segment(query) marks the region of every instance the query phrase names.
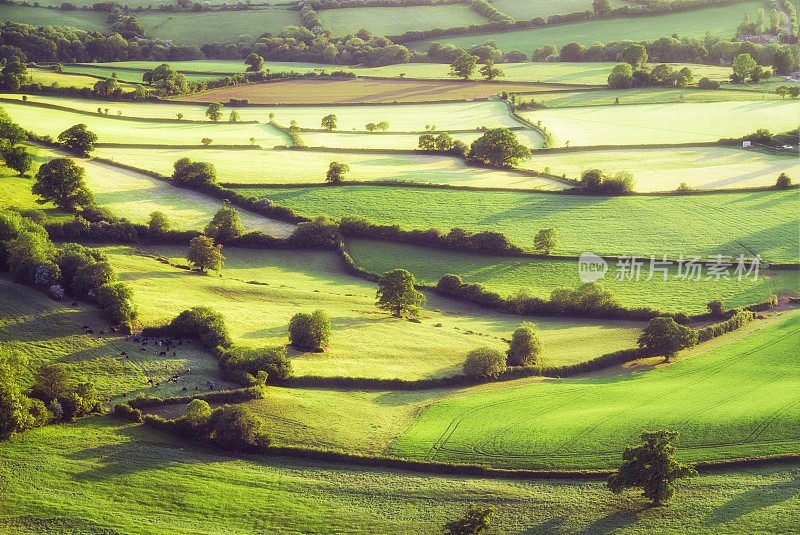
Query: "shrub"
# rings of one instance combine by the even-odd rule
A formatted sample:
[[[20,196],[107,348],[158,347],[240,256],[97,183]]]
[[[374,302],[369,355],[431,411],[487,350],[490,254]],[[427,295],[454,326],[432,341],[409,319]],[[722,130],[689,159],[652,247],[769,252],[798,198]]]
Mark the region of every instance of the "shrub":
[[[506,357],[500,351],[487,347],[483,347],[472,350],[468,353],[463,366],[464,374],[470,377],[496,377],[506,370]]]
[[[510,344],[510,348],[507,353],[507,361],[510,366],[532,366],[540,363],[540,356],[542,349],[542,345],[537,333],[537,327],[534,323],[528,322],[523,322],[514,332]]]
[[[309,350],[319,350],[327,343],[330,337],[331,329],[330,318],[321,310],[317,310],[311,314],[303,313],[299,313],[292,317],[289,324],[289,339],[291,344],[297,348]]]
[[[312,221],[299,223],[287,240],[292,246],[307,248],[326,248],[333,249],[338,245],[339,239],[338,226],[332,221],[324,216],[320,216]]]
[[[231,379],[241,384],[256,384],[260,382],[256,379],[260,372],[266,372],[267,376],[262,379],[283,380],[291,374],[291,362],[286,356],[286,350],[283,346],[271,348],[260,348],[254,349],[250,348],[234,347],[221,353],[218,357],[219,365]]]
[[[143,421],[141,410],[134,408],[127,404],[116,404],[112,412],[113,416],[124,419],[139,423]]]
[[[725,310],[724,306],[722,302],[718,300],[713,300],[708,303],[707,307],[710,314],[716,317],[721,317],[725,314]]]
[[[232,342],[224,320],[223,316],[209,307],[203,306],[195,306],[180,313],[170,324],[170,329],[179,336],[197,337],[206,348],[212,348],[219,346],[227,348],[231,346]]]
[[[720,85],[719,81],[712,80],[707,77],[703,77],[698,81],[697,86],[699,89],[714,90],[719,89]]]
[[[785,173],[781,173],[777,179],[775,185],[776,189],[788,189],[791,185],[791,180]]]
[[[650,320],[637,341],[640,347],[645,347],[651,351],[656,355],[663,355],[667,363],[679,350],[694,346],[698,341],[698,332],[683,326],[676,323],[674,319],[666,317],[657,317]]]

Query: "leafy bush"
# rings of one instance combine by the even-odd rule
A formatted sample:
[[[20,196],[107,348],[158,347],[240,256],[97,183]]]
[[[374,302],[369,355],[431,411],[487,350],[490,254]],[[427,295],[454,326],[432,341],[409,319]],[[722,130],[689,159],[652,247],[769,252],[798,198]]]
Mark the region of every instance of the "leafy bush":
[[[317,310],[310,314],[306,313],[299,313],[292,317],[289,324],[289,339],[291,344],[297,348],[308,350],[319,350],[328,342],[331,332],[331,325],[330,320],[323,310]]]
[[[169,325],[170,330],[179,336],[197,337],[206,348],[212,348],[219,346],[227,348],[231,346],[232,342],[223,316],[209,307],[203,306],[195,306],[180,313]]]
[[[488,347],[483,347],[472,350],[468,353],[463,366],[464,374],[469,377],[498,377],[506,368],[506,356],[499,351]]]
[[[514,332],[510,344],[510,348],[507,353],[507,359],[508,365],[515,366],[533,366],[540,363],[540,357],[542,349],[542,345],[537,333],[537,327],[534,323],[528,322],[523,322]]]

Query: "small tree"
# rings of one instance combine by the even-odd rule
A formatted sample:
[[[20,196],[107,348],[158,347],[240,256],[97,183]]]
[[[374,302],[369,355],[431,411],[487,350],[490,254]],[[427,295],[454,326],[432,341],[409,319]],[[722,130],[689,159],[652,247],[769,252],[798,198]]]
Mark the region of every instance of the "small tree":
[[[197,236],[190,241],[190,247],[187,256],[187,260],[198,268],[203,272],[207,270],[213,270],[217,271],[221,270],[224,264],[225,258],[221,253],[222,245],[215,245],[213,238],[205,236]]]
[[[311,314],[303,313],[299,313],[292,317],[289,324],[289,339],[291,344],[299,349],[312,350],[319,350],[329,341],[331,330],[331,325],[330,320],[323,310],[317,310]]]
[[[226,242],[230,241],[244,233],[244,229],[242,225],[238,211],[225,203],[215,214],[212,220],[205,228],[204,233],[218,242]]]
[[[477,56],[472,55],[465,52],[460,55],[451,63],[449,76],[459,77],[465,80],[469,79],[471,77],[480,58]]]
[[[18,172],[23,177],[30,170],[33,165],[33,158],[27,151],[24,146],[13,146],[3,151],[3,156],[6,162],[6,166]]]
[[[365,129],[369,132],[373,132],[377,129],[377,125],[374,123],[368,123],[365,125]]]
[[[757,65],[756,61],[752,57],[749,53],[742,53],[735,57],[732,64],[732,73],[731,78],[734,83],[742,83],[748,78]]]
[[[491,81],[499,77],[504,76],[504,72],[496,66],[493,60],[487,59],[484,65],[480,68],[479,72],[486,80]]]
[[[613,89],[624,89],[632,87],[634,83],[633,71],[631,67],[628,63],[622,63],[615,66],[607,79],[608,86]]]
[[[210,103],[206,109],[205,114],[210,120],[214,122],[218,122],[222,115],[222,104],[214,102],[216,103]]]
[[[213,141],[213,139],[205,137],[201,139],[201,143],[205,146],[209,146]]]
[[[329,168],[326,174],[326,181],[335,184],[341,183],[344,179],[344,175],[350,171],[349,165],[339,162],[333,161],[329,163]]]
[[[776,180],[775,188],[780,189],[788,189],[791,185],[791,180],[785,173],[781,173]]]
[[[544,255],[549,255],[551,250],[556,248],[557,244],[557,235],[555,229],[543,229],[538,232],[534,240],[534,250],[543,252]]]
[[[81,123],[73,126],[62,132],[58,137],[58,141],[63,144],[66,150],[80,156],[87,156],[89,152],[94,150],[93,144],[98,138],[96,134],[88,130],[85,124]]]
[[[716,317],[722,317],[725,313],[725,309],[723,303],[719,300],[712,300],[707,304],[707,308],[710,314]]]
[[[624,49],[619,58],[624,62],[628,64],[634,69],[638,69],[647,63],[648,57],[647,52],[644,46],[639,44],[633,44]]]
[[[150,214],[150,219],[148,225],[150,231],[155,234],[162,234],[166,233],[169,229],[170,225],[167,216],[163,212],[155,211]]]
[[[463,517],[457,520],[451,521],[445,524],[443,528],[445,535],[483,535],[487,533],[491,522],[491,516],[494,512],[493,507],[484,507],[471,504]]]
[[[435,150],[435,139],[436,139],[434,135],[430,133],[426,133],[419,136],[418,141],[418,148],[422,150]]]
[[[334,114],[329,114],[322,118],[321,122],[321,126],[329,131],[332,131],[337,128],[337,116]]]
[[[391,311],[395,317],[402,317],[403,313],[416,314],[421,306],[425,304],[426,297],[415,289],[415,280],[412,274],[403,269],[395,269],[395,270],[384,273],[379,282],[379,288],[376,295],[378,299],[376,304],[380,309]]]
[[[534,366],[540,364],[540,356],[542,349],[542,345],[537,333],[537,325],[531,322],[523,322],[514,332],[510,344],[510,348],[507,353],[507,361],[509,365],[516,366]]]
[[[245,72],[260,72],[263,68],[264,64],[264,60],[259,54],[251,53],[245,58],[244,62],[247,66]]]
[[[593,10],[596,15],[601,16],[608,13],[612,11],[612,6],[610,0],[593,0]]]
[[[177,113],[176,116],[178,120],[182,120],[184,116],[182,113]]]
[[[464,374],[470,377],[497,377],[507,368],[506,361],[506,356],[498,350],[488,347],[481,347],[473,350],[468,353],[463,366]]]
[[[42,198],[36,201],[41,204],[51,202],[63,210],[71,212],[77,208],[94,204],[94,197],[87,187],[84,180],[85,174],[84,168],[77,166],[70,158],[55,158],[40,167],[35,177],[36,181],[31,191]]]
[[[531,158],[531,152],[518,141],[516,135],[507,128],[495,128],[487,131],[479,138],[472,142],[467,156],[467,160],[497,166],[506,166],[515,165],[520,160]]]
[[[236,110],[232,110],[229,115],[229,122],[232,123],[236,123],[240,121],[240,116]]]
[[[389,126],[389,123],[385,121],[379,121],[376,126],[378,130],[384,131],[384,132],[388,130]]]
[[[657,432],[645,432],[640,437],[643,443],[635,447],[626,447],[623,456],[624,463],[615,474],[609,477],[608,488],[615,493],[619,493],[628,488],[641,488],[645,497],[651,500],[654,507],[659,507],[672,497],[675,491],[674,483],[679,479],[697,476],[697,471],[689,465],[680,464],[674,460],[675,447],[671,443],[678,437],[678,433],[665,430],[661,430]]]
[[[790,86],[788,90],[788,95],[793,99],[799,98],[797,97],[800,96],[800,86]]]
[[[31,392],[31,396],[48,403],[57,398],[65,396],[72,391],[75,384],[75,380],[70,371],[64,364],[46,364],[40,368],[36,374]]]
[[[672,357],[680,350],[694,346],[697,342],[698,338],[698,333],[693,329],[678,324],[670,317],[659,316],[650,320],[637,341],[640,347],[646,347],[652,351],[657,355],[661,355],[665,357],[665,362],[669,362]]]

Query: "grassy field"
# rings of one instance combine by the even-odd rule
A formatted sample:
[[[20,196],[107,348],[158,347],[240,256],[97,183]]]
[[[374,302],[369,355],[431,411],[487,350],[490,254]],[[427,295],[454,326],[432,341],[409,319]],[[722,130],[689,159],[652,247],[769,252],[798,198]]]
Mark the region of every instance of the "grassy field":
[[[418,134],[356,134],[317,132],[303,132],[300,136],[308,147],[334,147],[348,149],[366,149],[381,150],[402,149],[409,150],[418,148]],[[523,130],[514,132],[519,142],[530,148],[541,148],[543,144],[543,138],[539,133],[533,130]],[[481,136],[480,132],[472,133],[453,133],[451,138],[459,140],[468,145]]]
[[[525,118],[533,122],[539,121],[551,131],[556,138],[559,146],[624,145],[659,143],[679,143],[715,141],[721,138],[734,138],[754,132],[757,128],[766,128],[773,132],[782,132],[796,127],[796,102],[786,101],[740,102],[684,103],[628,106],[599,106],[591,108],[547,109],[521,113]]]
[[[221,74],[242,73],[246,66],[242,60],[226,60],[205,59],[201,60],[175,61],[168,63],[179,72],[189,72]],[[326,70],[337,70],[341,67],[327,64],[320,64],[304,62],[285,62],[265,61],[263,69],[275,72],[286,71],[307,72],[321,69]],[[123,62],[101,62],[90,66],[113,68],[123,67],[147,70],[153,69],[164,61],[135,60]]]
[[[598,168],[610,173],[625,170],[634,174],[636,191],[672,191],[682,183],[698,189],[718,189],[760,186],[772,186],[781,172],[791,177],[800,177],[800,160],[795,156],[771,154],[734,148],[714,147],[688,147],[671,149],[617,150],[604,150],[541,154],[536,154],[533,158],[522,163],[522,167],[542,171],[548,168],[550,173],[577,179],[586,168]]]
[[[236,457],[136,425],[124,424],[106,417],[95,417],[70,425],[48,426],[19,436],[4,445],[4,462],[0,467],[0,484],[8,492],[0,505],[0,531],[22,535],[48,533],[222,534],[242,535],[260,531],[284,535],[292,533],[392,535],[438,532],[446,521],[459,517],[471,501],[495,506],[492,533],[602,534],[611,531],[625,535],[688,532],[696,534],[790,532],[794,529],[794,511],[800,504],[796,467],[778,466],[702,475],[682,484],[668,508],[644,509],[642,499],[632,493],[613,495],[601,481],[518,481],[422,475],[262,457]]]
[[[603,254],[667,255],[676,259],[680,254],[752,256],[755,251],[768,261],[798,262],[796,238],[799,218],[794,207],[798,197],[796,191],[734,194],[712,194],[699,196],[597,197],[501,192],[475,192],[378,187],[374,186],[350,186],[345,188],[275,189],[266,194],[262,189],[241,189],[242,194],[267,197],[305,215],[326,214],[337,219],[347,215],[358,215],[379,224],[397,224],[406,229],[436,228],[446,232],[455,226],[474,231],[488,230],[502,232],[519,246],[532,247],[534,237],[541,228],[556,228],[559,239],[558,254],[580,254],[587,251]]]
[[[41,135],[49,135],[55,138],[63,131],[75,124],[83,123],[92,131],[98,135],[98,143],[162,144],[167,145],[182,144],[199,145],[202,138],[209,137],[216,144],[228,144],[249,145],[251,136],[255,138],[256,144],[269,147],[288,144],[285,136],[267,125],[261,124],[239,124],[221,123],[217,125],[197,124],[180,124],[137,122],[94,116],[17,104],[3,103],[3,107],[12,119],[20,125]]]
[[[161,264],[152,259],[134,255],[126,248],[112,248],[107,251],[122,280],[130,284],[136,294],[142,321],[150,324],[168,320],[190,306],[201,304],[211,306],[223,314],[234,338],[240,345],[261,347],[287,344],[288,321],[296,312],[323,309],[331,317],[333,329],[330,345],[322,354],[289,351],[296,375],[340,375],[410,379],[459,374],[465,354],[478,345],[488,345],[500,349],[507,347],[501,338],[508,337],[522,320],[518,317],[495,313],[431,295],[418,324],[394,318],[374,307],[376,285],[342,274],[339,260],[334,254],[280,251],[255,251],[225,248],[223,252],[227,259],[220,278],[193,274]],[[542,319],[539,323],[544,346],[550,348],[546,361],[553,364],[582,361],[606,352],[634,345],[640,323]],[[185,264],[185,247],[158,247],[154,251]]]
[[[67,11],[9,5],[4,5],[0,14],[0,21],[10,20],[19,23],[23,23],[35,26],[54,26],[71,27],[81,30],[107,33],[109,29],[106,23],[107,13],[92,11]]]
[[[117,69],[113,66],[105,67],[100,67],[92,65],[67,65],[63,67],[65,72],[110,78],[115,72],[117,75],[117,79],[123,81],[134,83],[143,83],[143,74],[147,71],[143,69],[139,70]],[[186,73],[184,75],[188,81],[203,81],[221,78],[222,75],[212,74],[200,74]]]
[[[465,282],[480,283],[504,296],[512,295],[521,288],[527,288],[533,296],[548,298],[553,289],[565,286],[574,287],[580,284],[577,262],[568,261],[497,257],[450,252],[408,245],[364,240],[348,240],[348,246],[351,256],[358,265],[372,272],[379,273],[399,267],[409,270],[420,281],[434,286],[445,273],[459,274]],[[631,307],[649,306],[668,311],[694,314],[707,312],[706,306],[709,301],[720,298],[729,309],[766,299],[771,294],[800,290],[800,274],[795,271],[772,271],[765,277],[763,272],[756,282],[750,279],[686,281],[676,279],[677,269],[671,269],[668,281],[664,281],[662,272],[655,272],[650,282],[645,280],[649,273],[649,256],[644,263],[640,281],[615,280],[616,264],[612,263],[603,283],[623,305]]]
[[[97,78],[64,72],[62,73],[54,72],[47,69],[37,68],[28,68],[28,73],[32,78],[33,82],[48,86],[54,83],[62,87],[75,87],[82,88],[87,87],[91,88],[98,80]],[[133,90],[133,85],[125,83],[120,83],[121,87],[126,90]]]
[[[331,31],[335,37],[358,33],[361,28],[366,28],[377,35],[398,35],[412,30],[416,31],[437,28],[447,28],[457,26],[467,26],[487,23],[487,19],[470,10],[467,5],[444,5],[440,6],[380,7],[367,7],[321,10],[318,15],[323,27]]]
[[[416,42],[409,45],[418,52],[426,52],[433,42],[448,43],[465,48],[491,40],[495,41],[498,48],[505,51],[520,49],[526,52],[550,44],[560,48],[566,44],[575,41],[587,46],[599,41],[605,43],[613,41],[630,40],[634,41],[655,39],[677,33],[681,36],[686,36],[702,38],[707,31],[723,39],[733,37],[745,11],[752,13],[766,5],[761,2],[748,2],[730,6],[718,7],[653,16],[634,18],[620,18],[585,22],[542,28],[466,36],[447,37]]]
[[[149,169],[167,175],[172,173],[174,162],[184,156],[195,160],[212,162],[216,168],[220,182],[257,184],[323,183],[329,164],[333,160],[347,164],[351,167],[346,179],[356,181],[383,180],[396,180],[464,186],[484,186],[513,188],[562,189],[567,186],[561,182],[504,171],[496,171],[467,166],[462,160],[450,157],[423,155],[391,155],[347,153],[303,152],[281,150],[243,151],[204,149],[190,150],[172,149],[100,148],[95,151],[95,155],[131,165],[144,165]],[[268,196],[268,189],[261,193]]]
[[[780,100],[779,96],[770,92],[761,92],[719,89],[713,90],[650,87],[624,90],[592,90],[588,91],[541,93],[533,95],[520,95],[521,101],[526,102],[533,100],[543,103],[552,108],[580,106],[600,106],[615,105],[618,98],[620,104],[651,104],[692,102],[751,101],[755,100],[772,101]]]
[[[560,0],[545,2],[531,2],[527,0],[496,0],[492,5],[498,10],[519,20],[529,20],[539,16],[546,19],[551,15],[556,14],[564,14],[592,10],[592,2],[589,0]],[[625,2],[618,0],[612,0],[611,4],[614,8],[624,6]]]
[[[292,11],[284,7],[262,7],[253,9],[207,12],[194,12],[162,13],[158,12],[137,14],[137,18],[143,27],[147,36],[172,41],[176,44],[187,46],[200,46],[215,42],[233,42],[238,36],[247,35],[257,38],[264,33],[277,34],[287,25],[299,25],[300,21],[298,11]]]
[[[410,429],[393,444],[392,451],[402,456],[442,461],[469,461],[497,466],[579,468],[617,465],[620,451],[645,430],[664,428],[680,431],[676,457],[685,461],[795,452],[800,444],[800,422],[795,416],[800,400],[800,373],[796,352],[800,339],[800,316],[795,312],[781,323],[701,355],[647,373],[593,380],[562,380],[451,398],[429,406]]]

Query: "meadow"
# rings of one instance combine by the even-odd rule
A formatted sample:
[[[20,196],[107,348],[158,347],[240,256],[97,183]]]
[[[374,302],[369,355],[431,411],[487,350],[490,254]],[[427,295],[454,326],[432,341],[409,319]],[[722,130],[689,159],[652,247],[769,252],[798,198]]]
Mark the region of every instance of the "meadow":
[[[716,141],[721,138],[734,138],[749,134],[760,128],[765,128],[774,133],[782,132],[795,128],[797,103],[789,101],[751,102],[728,102],[697,103],[645,104],[633,106],[599,106],[588,108],[545,109],[520,113],[527,119],[547,127],[556,138],[559,146],[670,144]]]
[[[156,324],[167,321],[188,307],[203,304],[222,313],[236,343],[253,347],[286,345],[289,319],[298,312],[322,309],[330,316],[333,330],[329,346],[321,353],[289,352],[295,375],[349,376],[411,379],[448,376],[460,373],[465,354],[476,346],[487,345],[500,349],[507,347],[504,341],[523,319],[518,317],[491,312],[430,294],[417,323],[395,318],[375,307],[375,284],[343,274],[339,258],[332,253],[280,251],[258,251],[223,248],[226,261],[220,276],[203,276],[159,263],[153,259],[137,255],[128,247],[105,249],[121,280],[130,285],[136,296],[141,321],[145,324]],[[642,323],[541,318],[538,322],[546,351],[545,362],[554,365],[583,361],[607,352],[633,346]],[[165,256],[180,264],[186,264],[184,247],[151,247],[149,251]],[[564,344],[568,340],[579,344]]]
[[[472,11],[467,5],[455,5],[392,7],[367,7],[320,10],[318,15],[323,27],[331,31],[334,37],[338,37],[350,34],[356,34],[361,28],[366,28],[376,35],[398,35],[412,30],[416,31],[437,28],[444,28],[485,24],[488,20]]]
[[[758,252],[766,262],[798,262],[796,238],[800,217],[794,207],[796,191],[708,194],[696,196],[607,197],[505,192],[483,192],[432,190],[355,185],[339,188],[271,189],[268,193],[261,189],[239,189],[242,194],[266,197],[307,216],[326,214],[334,218],[357,215],[378,224],[397,224],[406,229],[438,229],[445,232],[456,226],[473,231],[495,231],[504,233],[512,242],[524,247],[532,247],[534,237],[540,229],[556,228],[560,244],[554,252],[561,254],[579,254],[588,251],[603,255],[667,255],[674,259],[681,255],[752,255]]]
[[[730,101],[775,101],[782,100],[779,96],[771,92],[744,91],[736,89],[729,89],[707,90],[692,88],[675,88],[649,87],[624,90],[601,90],[595,89],[583,91],[565,92],[538,93],[534,95],[519,94],[520,101],[525,102],[535,101],[551,108],[582,106],[598,106],[617,105],[617,99],[620,105],[645,104],[680,103],[686,102],[693,103]]]
[[[217,170],[219,183],[260,184],[324,183],[330,161],[336,161],[350,165],[350,172],[345,176],[348,181],[393,180],[461,186],[543,189],[564,189],[566,184],[543,178],[526,176],[512,172],[483,169],[466,165],[463,160],[447,156],[403,154],[391,156],[376,154],[314,152],[310,150],[302,151],[272,150],[235,151],[220,149],[198,149],[192,150],[174,149],[98,148],[94,155],[130,165],[144,165],[149,169],[168,176],[172,173],[174,162],[183,157],[212,163]],[[269,195],[269,190],[264,190],[260,194]]]
[[[786,312],[783,321],[708,352],[650,372],[618,377],[578,380],[561,380],[457,396],[434,404],[425,409],[411,428],[394,443],[390,451],[400,456],[432,460],[484,463],[499,467],[554,468],[614,467],[617,463],[620,451],[643,431],[661,427],[681,432],[676,444],[676,458],[685,461],[739,457],[745,455],[795,452],[800,444],[800,421],[795,417],[800,398],[800,388],[797,349],[800,338],[800,314]]]
[[[708,8],[668,14],[633,18],[618,18],[595,21],[590,21],[540,28],[464,36],[448,37],[415,42],[407,45],[419,52],[426,52],[432,43],[452,44],[465,49],[492,40],[502,50],[517,50],[530,51],[550,44],[559,48],[571,42],[578,42],[588,47],[596,42],[607,42],[627,40],[634,41],[655,39],[675,33],[685,36],[702,38],[708,32],[722,39],[732,38],[746,10],[752,14],[766,5],[761,2],[746,2],[729,6]]]
[[[107,78],[111,78],[116,73],[118,80],[126,82],[143,84],[143,76],[146,70],[118,69],[111,67],[100,67],[93,65],[85,65],[69,64],[64,66],[64,72]],[[187,80],[191,82],[217,79],[223,76],[218,74],[205,74],[183,73]]]
[[[41,68],[28,68],[28,73],[31,77],[33,83],[38,83],[46,86],[50,86],[55,82],[58,86],[65,87],[92,88],[98,80],[97,78],[80,74],[74,74],[67,72],[60,73]],[[133,90],[133,85],[122,82],[119,85],[125,90]],[[12,94],[4,95],[4,99],[10,97]],[[17,97],[17,93],[12,96]]]
[[[496,0],[492,5],[501,12],[513,17],[518,20],[529,20],[539,16],[546,19],[551,15],[556,14],[564,14],[592,10],[592,0],[561,0],[546,2],[531,2],[527,0]],[[612,0],[610,5],[614,8],[624,6],[625,2],[618,0]]]
[[[356,134],[319,132],[302,132],[301,137],[306,145],[310,147],[328,147],[346,149],[370,149],[379,151],[396,149],[413,150],[418,148],[419,134],[372,134],[360,133]],[[520,130],[514,132],[519,142],[530,149],[541,148],[543,144],[543,138],[539,133],[533,130]],[[469,146],[473,141],[482,136],[482,132],[474,132],[470,133],[452,133],[451,137],[464,143]],[[440,132],[445,130],[436,125]]]
[[[70,27],[86,31],[108,32],[109,28],[106,22],[107,14],[103,12],[73,10],[69,11],[12,5],[3,5],[0,15],[0,21],[8,20],[28,24],[34,26],[57,26]]]
[[[708,473],[683,483],[668,508],[643,509],[643,500],[635,494],[612,495],[601,481],[572,480],[522,481],[404,473],[391,470],[357,468],[274,457],[235,457],[167,434],[105,417],[94,417],[69,425],[47,426],[16,437],[4,445],[4,462],[0,467],[0,484],[7,491],[0,505],[0,530],[21,535],[56,532],[164,534],[219,534],[222,525],[226,533],[238,535],[262,531],[278,534],[358,533],[368,535],[394,535],[438,532],[446,521],[459,517],[471,502],[490,503],[498,509],[493,518],[493,529],[502,533],[590,534],[614,531],[623,535],[639,535],[683,531],[700,534],[778,531],[789,532],[794,530],[793,511],[799,507],[797,469],[790,464],[728,472]]]
[[[457,274],[466,282],[484,284],[488,290],[509,296],[524,288],[533,296],[547,299],[555,288],[574,287],[580,284],[577,261],[498,257],[453,252],[402,244],[363,240],[348,240],[347,244],[351,256],[358,265],[374,273],[382,273],[397,266],[410,271],[420,283],[435,285],[445,273]],[[796,271],[772,271],[760,274],[755,282],[751,279],[708,280],[694,281],[677,279],[677,268],[670,269],[668,281],[663,281],[663,273],[655,271],[651,280],[646,280],[650,272],[648,256],[642,266],[640,280],[616,280],[616,264],[612,262],[602,284],[611,291],[622,305],[630,307],[648,306],[671,312],[683,312],[689,314],[701,314],[707,312],[706,306],[711,300],[720,299],[727,308],[735,308],[764,300],[773,293],[780,294],[791,292],[796,295],[800,285],[800,274]]]

